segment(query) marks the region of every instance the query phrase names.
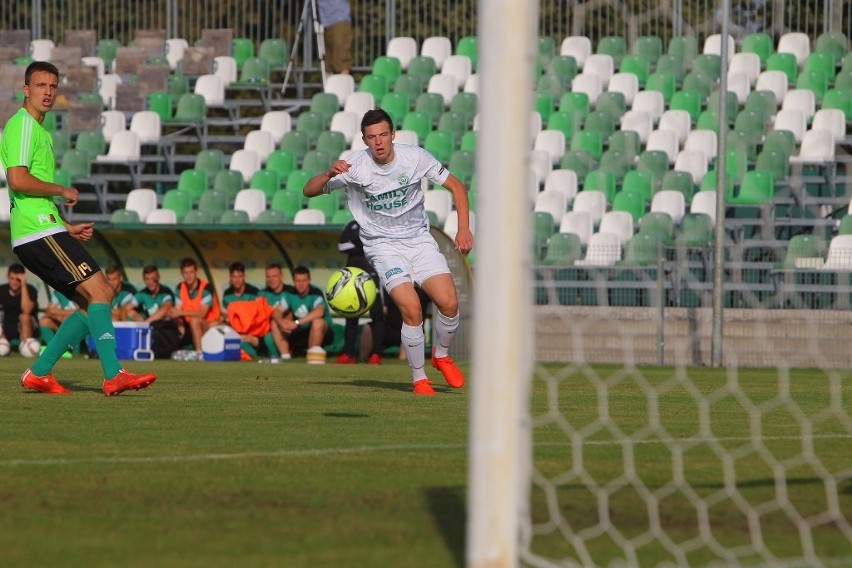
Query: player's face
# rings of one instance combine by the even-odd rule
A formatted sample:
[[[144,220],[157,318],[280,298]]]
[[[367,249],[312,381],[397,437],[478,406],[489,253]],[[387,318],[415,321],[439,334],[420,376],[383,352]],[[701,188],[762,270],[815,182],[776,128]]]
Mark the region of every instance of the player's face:
[[[21,275],[17,273],[8,273],[8,281],[9,287],[12,292],[16,293],[21,290],[22,286]]]
[[[304,274],[295,274],[293,280],[293,284],[297,291],[301,295],[305,295],[308,291],[310,286],[311,280],[309,276]]]
[[[188,285],[194,285],[197,278],[197,268],[192,266],[189,266],[182,268],[181,273],[185,283]]]
[[[159,286],[160,276],[158,272],[151,272],[153,273],[143,274],[143,280],[145,285],[148,290],[155,291]]]
[[[116,292],[120,291],[122,286],[122,277],[120,273],[116,272],[117,273],[110,273],[106,274],[107,281],[112,289]]]
[[[275,268],[271,268],[266,270],[266,283],[269,288],[273,290],[279,290],[283,285],[283,277],[282,270]]]
[[[364,142],[368,147],[375,162],[382,164],[386,164],[392,161],[394,156],[393,149],[393,141],[395,137],[395,133],[387,122],[384,121],[380,123],[368,126],[364,129],[362,137]]]
[[[232,287],[236,290],[242,290],[245,284],[245,276],[244,272],[236,271],[230,273],[230,283]]]
[[[56,93],[58,85],[58,77],[50,72],[44,71],[34,71],[31,76],[29,84],[24,85],[23,90],[25,98],[25,105],[30,112],[34,111],[38,113],[43,114],[51,110],[55,102]]]

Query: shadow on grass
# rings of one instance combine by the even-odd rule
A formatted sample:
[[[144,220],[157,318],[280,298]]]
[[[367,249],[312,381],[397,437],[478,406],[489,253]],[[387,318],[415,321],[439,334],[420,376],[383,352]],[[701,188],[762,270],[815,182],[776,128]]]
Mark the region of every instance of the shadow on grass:
[[[455,561],[455,566],[464,567],[465,558],[466,518],[465,495],[465,488],[461,486],[454,487],[429,487],[424,489],[424,498],[434,520],[435,524],[444,540],[446,546],[451,552]]]
[[[404,381],[396,382],[390,382],[371,380],[358,379],[349,381],[340,380],[334,381],[317,381],[312,384],[331,386],[349,386],[400,391],[408,393],[412,393],[412,387],[411,382]],[[457,389],[452,389],[448,387],[443,387],[432,382],[435,392],[443,394],[452,393]]]
[[[324,416],[334,418],[367,418],[371,416],[369,414],[353,413],[331,412],[322,413]]]

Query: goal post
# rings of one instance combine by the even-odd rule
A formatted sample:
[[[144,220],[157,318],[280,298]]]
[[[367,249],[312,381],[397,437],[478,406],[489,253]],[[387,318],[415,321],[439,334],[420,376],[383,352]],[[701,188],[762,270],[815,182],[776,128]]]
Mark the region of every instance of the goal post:
[[[516,567],[519,560],[518,538],[520,522],[517,505],[527,503],[528,479],[521,473],[530,470],[522,464],[530,458],[528,435],[521,424],[528,404],[534,354],[533,347],[530,206],[528,183],[528,161],[533,75],[537,51],[537,3],[526,0],[481,0],[479,14],[480,123],[477,165],[478,191],[476,209],[474,308],[468,491],[467,566],[478,568]]]

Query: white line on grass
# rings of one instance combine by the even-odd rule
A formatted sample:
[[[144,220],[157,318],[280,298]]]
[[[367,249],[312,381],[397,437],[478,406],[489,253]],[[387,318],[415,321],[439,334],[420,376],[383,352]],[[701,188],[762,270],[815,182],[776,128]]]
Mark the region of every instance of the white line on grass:
[[[8,467],[42,465],[50,466],[59,465],[96,463],[158,463],[204,461],[216,461],[267,458],[294,457],[304,457],[394,451],[414,451],[442,449],[464,449],[467,445],[459,444],[414,444],[410,445],[364,446],[348,448],[334,448],[231,453],[125,457],[119,456],[83,458],[22,459],[0,460],[0,467]],[[629,441],[625,440],[588,440],[583,443],[590,445],[622,445],[626,443],[634,445],[665,444],[659,439]],[[729,442],[752,441],[753,437],[723,437],[711,439],[692,438],[676,439],[675,444],[690,444],[704,442]],[[811,440],[830,439],[852,439],[852,434],[826,434],[809,437]],[[763,436],[760,441],[787,441],[804,439],[800,436]],[[563,442],[538,442],[535,446],[563,446]]]

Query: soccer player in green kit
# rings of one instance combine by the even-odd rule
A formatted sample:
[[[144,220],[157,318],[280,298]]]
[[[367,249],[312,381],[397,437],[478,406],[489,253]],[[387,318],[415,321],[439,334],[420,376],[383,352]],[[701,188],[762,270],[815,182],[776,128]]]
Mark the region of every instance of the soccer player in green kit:
[[[29,65],[25,71],[24,100],[22,108],[6,123],[0,143],[0,162],[5,171],[10,190],[10,219],[12,246],[21,263],[50,286],[76,302],[80,309],[65,319],[36,362],[22,374],[23,388],[50,394],[67,394],[71,393],[52,376],[52,368],[68,347],[78,344],[90,333],[94,339],[104,375],[103,392],[107,395],[116,395],[129,389],[141,389],[149,386],[157,379],[155,374],[134,374],[122,369],[116,354],[115,332],[111,316],[112,289],[96,262],[80,241],[88,241],[93,236],[93,223],[69,224],[61,218],[53,198],[59,197],[69,206],[77,205],[78,190],[53,183],[55,164],[51,136],[42,126],[46,113],[50,111],[55,103],[59,77],[58,69],[52,63],[37,61]]]

